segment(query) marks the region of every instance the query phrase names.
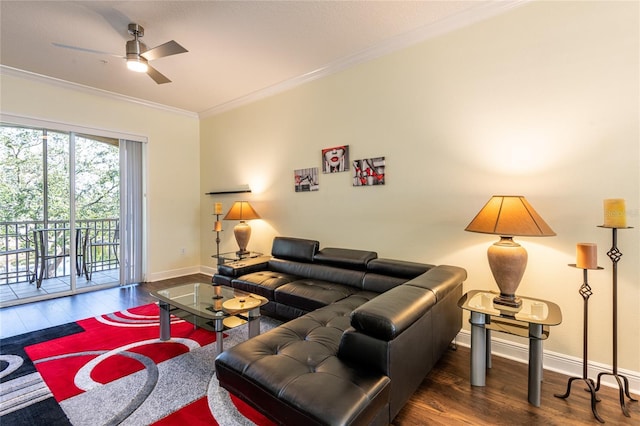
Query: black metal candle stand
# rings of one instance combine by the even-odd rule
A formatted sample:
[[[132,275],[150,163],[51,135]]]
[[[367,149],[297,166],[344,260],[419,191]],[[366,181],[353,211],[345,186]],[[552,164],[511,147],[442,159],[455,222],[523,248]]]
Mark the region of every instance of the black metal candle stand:
[[[573,377],[569,378],[566,391],[564,394],[554,394],[555,397],[566,399],[570,396],[572,383],[577,380],[583,381],[587,386],[586,390],[590,392],[591,396],[591,408],[594,416],[600,423],[605,423],[598,413],[596,403],[600,401],[597,396],[597,389],[593,379],[588,378],[588,366],[587,362],[588,358],[588,298],[593,294],[591,288],[588,283],[588,269],[583,269],[583,283],[579,290],[579,294],[583,297],[583,372],[582,377]],[[574,263],[568,266],[577,267]],[[596,269],[600,270],[604,268],[599,267]]]
[[[627,417],[631,417],[625,402],[625,395],[630,401],[637,402],[630,394],[628,378],[618,373],[617,362],[617,330],[618,326],[617,303],[617,266],[622,254],[617,246],[617,229],[630,229],[633,227],[618,228],[614,227],[598,226],[602,228],[608,228],[612,230],[612,248],[606,253],[612,262],[612,266],[613,318],[613,367],[611,372],[602,372],[598,374],[597,379],[596,391],[600,390],[601,378],[608,375],[613,376],[616,380],[619,390],[620,404],[623,414]]]
[[[216,220],[214,224],[214,232],[216,232],[216,255],[217,263],[218,267],[222,262],[220,256],[220,241],[221,243],[220,234],[221,231],[217,230],[216,226],[219,221],[219,218],[220,214],[215,213],[217,214],[213,214],[216,216]]]

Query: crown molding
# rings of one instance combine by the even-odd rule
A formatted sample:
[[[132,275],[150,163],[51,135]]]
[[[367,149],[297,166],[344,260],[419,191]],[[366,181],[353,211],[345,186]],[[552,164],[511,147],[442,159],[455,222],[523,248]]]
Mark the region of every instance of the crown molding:
[[[292,89],[299,86],[331,75],[347,69],[419,43],[507,12],[528,3],[534,0],[494,0],[479,5],[455,15],[391,38],[384,41],[379,44],[333,62],[325,66],[296,77],[283,81],[232,100],[223,103],[197,113],[100,89],[95,88],[6,66],[0,64],[0,75],[8,75],[40,82],[111,99],[135,104],[164,111],[200,119],[220,114],[225,112]]]
[[[66,89],[74,90],[92,95],[129,103],[186,116],[198,119],[198,114],[193,112],[157,103],[136,98],[116,93],[79,84],[70,82],[60,79],[39,74],[3,65],[0,65],[0,75],[6,75],[46,84]]]
[[[198,114],[200,118],[204,118],[216,115],[294,88],[306,83],[323,78],[355,66],[439,36],[501,14],[521,6],[534,0],[512,0],[508,1],[496,0],[477,6],[455,15],[388,39],[377,45],[331,63],[323,67],[232,100],[203,111]]]

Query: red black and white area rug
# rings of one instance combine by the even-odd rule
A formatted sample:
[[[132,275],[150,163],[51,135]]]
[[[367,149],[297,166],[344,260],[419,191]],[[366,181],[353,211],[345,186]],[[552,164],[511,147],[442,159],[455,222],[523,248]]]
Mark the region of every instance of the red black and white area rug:
[[[215,374],[215,334],[172,316],[171,339],[163,343],[159,339],[159,310],[156,304],[139,307],[0,340],[0,424],[5,425],[197,425],[271,425],[267,419],[219,386]],[[230,347],[246,339],[246,327],[238,327],[225,333],[224,347]],[[261,328],[263,332],[279,323],[267,317],[262,317]]]

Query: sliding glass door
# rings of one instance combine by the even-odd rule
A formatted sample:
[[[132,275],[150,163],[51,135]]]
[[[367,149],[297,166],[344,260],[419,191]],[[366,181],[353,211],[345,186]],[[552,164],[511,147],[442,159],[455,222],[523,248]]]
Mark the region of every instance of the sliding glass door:
[[[142,281],[142,197],[142,143],[76,132],[64,132],[3,124],[0,128],[0,159],[3,171],[0,181],[0,200],[3,205],[0,218],[0,303],[5,305],[13,298],[17,299],[50,295],[134,282]]]

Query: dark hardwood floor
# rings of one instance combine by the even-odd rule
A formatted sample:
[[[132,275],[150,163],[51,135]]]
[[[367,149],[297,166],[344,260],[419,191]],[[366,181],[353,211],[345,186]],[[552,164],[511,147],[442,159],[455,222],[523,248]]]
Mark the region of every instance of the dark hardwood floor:
[[[157,301],[148,293],[152,290],[169,287],[177,284],[197,281],[210,282],[210,276],[197,274],[151,283],[146,283],[77,294],[73,296],[62,297],[38,302],[8,307],[0,308],[0,338],[7,337],[71,322],[85,318],[138,306]]]
[[[395,425],[599,425],[591,411],[589,393],[584,391],[584,385],[578,381],[574,382],[570,397],[565,400],[554,397],[554,393],[565,393],[568,377],[545,369],[541,406],[536,408],[527,402],[527,365],[494,356],[493,367],[487,374],[486,387],[471,387],[469,383],[469,348],[463,347],[448,352],[425,379],[420,387],[394,420]],[[0,337],[7,337],[78,320],[84,318],[154,302],[149,293],[152,289],[163,288],[182,283],[197,281],[209,282],[210,277],[203,275],[193,275],[163,281],[110,289],[0,309]],[[597,393],[601,400],[597,405],[599,413],[608,425],[640,425],[640,408],[637,402],[626,402],[632,417],[626,418],[620,409],[618,389],[604,387]]]

